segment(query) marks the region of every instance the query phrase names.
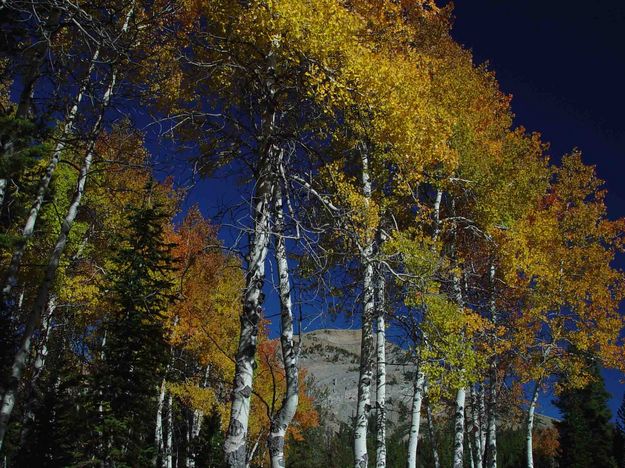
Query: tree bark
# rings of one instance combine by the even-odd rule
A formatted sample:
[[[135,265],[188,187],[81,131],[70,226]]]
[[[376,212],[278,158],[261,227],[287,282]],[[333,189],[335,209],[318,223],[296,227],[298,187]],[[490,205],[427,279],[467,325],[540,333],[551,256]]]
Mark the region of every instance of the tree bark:
[[[477,468],[483,468],[483,450],[481,434],[482,432],[479,415],[479,410],[478,397],[476,394],[475,386],[470,386],[471,412],[471,422],[472,426],[470,432],[470,434],[473,438],[474,461]]]
[[[526,434],[527,465],[528,468],[534,468],[533,451],[533,431],[535,411],[540,389],[540,381],[537,381],[535,387],[528,409],[527,419]]]
[[[201,430],[204,413],[200,410],[194,409],[192,416],[189,440],[189,445],[187,448],[187,468],[195,468],[196,464],[195,459],[197,455],[196,452],[195,441],[199,435]],[[206,366],[203,381],[200,388],[206,388],[208,385],[210,370],[210,364]]]
[[[466,391],[464,387],[457,390],[456,400],[455,417],[454,431],[455,429],[454,444],[453,468],[463,468],[464,460],[464,419],[465,405]]]
[[[42,334],[40,338],[39,347],[35,356],[33,367],[33,373],[28,385],[28,389],[23,408],[23,413],[20,438],[20,447],[23,447],[27,439],[31,426],[35,419],[35,415],[32,409],[34,403],[40,392],[38,385],[39,380],[43,371],[48,353],[48,340],[49,340],[52,317],[56,308],[56,298],[52,295],[48,302],[47,311],[42,320]]]
[[[409,430],[408,451],[407,468],[416,468],[417,464],[417,455],[421,418],[421,409],[424,395],[425,385],[425,376],[421,369],[421,365],[420,363],[415,376],[413,390],[410,431]]]
[[[440,468],[440,460],[438,452],[438,448],[435,430],[434,428],[432,412],[430,404],[426,400],[426,411],[430,441],[432,449],[432,453],[434,464],[434,468]]]
[[[383,271],[381,265],[377,269],[377,273],[375,306],[377,310],[376,331],[376,364],[377,364],[376,377],[376,468],[384,468],[386,465],[386,423],[387,419],[386,412],[386,364],[385,341],[385,280]]]
[[[249,248],[243,309],[240,320],[241,328],[236,358],[235,372],[231,397],[232,403],[229,424],[224,444],[225,461],[229,468],[245,468],[247,464],[247,437],[257,341],[258,330],[264,299],[263,289],[265,277],[265,262],[269,243],[273,188],[275,181],[276,160],[280,150],[272,143],[265,153],[261,157],[258,180],[253,198],[253,236],[250,242]],[[274,114],[272,121],[276,120]]]
[[[4,200],[8,183],[8,180],[4,178],[0,178],[0,214],[4,204]]]
[[[488,458],[487,462],[488,468],[497,468],[497,363],[495,358],[490,370],[488,421]],[[490,302],[491,320],[494,325],[497,325],[496,294],[495,282],[496,274],[495,264],[491,264],[490,271],[491,295]]]
[[[488,415],[488,468],[497,468],[497,413],[496,408],[497,404],[496,377],[496,370],[492,370],[491,377],[489,384],[490,396]]]
[[[281,316],[281,332],[280,339],[283,363],[286,379],[286,391],[280,408],[272,421],[268,439],[268,446],[272,468],[281,468],[285,467],[284,448],[285,438],[288,428],[296,413],[299,397],[299,350],[294,340],[294,327],[292,307],[290,277],[286,249],[282,186],[278,181],[275,186],[274,210],[275,216],[275,257],[277,266]]]
[[[155,426],[155,444],[157,452],[156,455],[156,459],[152,461],[155,467],[157,464],[158,458],[162,456],[164,452],[163,437],[163,411],[166,393],[166,379],[163,377],[160,387],[159,391],[159,395],[157,403],[157,408]]]
[[[487,420],[485,410],[485,388],[484,383],[481,383],[480,386],[477,397],[478,397],[478,415],[480,434],[480,442],[481,452],[482,466],[486,466],[486,453],[487,449],[486,445],[487,439]]]
[[[173,398],[170,392],[168,397],[167,414],[167,435],[166,439],[165,460],[165,468],[173,468]]]
[[[368,468],[368,457],[366,440],[368,420],[371,407],[370,398],[372,379],[373,332],[374,300],[373,267],[372,259],[374,248],[372,239],[367,239],[361,255],[361,260],[364,267],[361,351],[359,372],[357,406],[354,427],[354,468]],[[372,191],[369,169],[369,162],[367,150],[363,149],[361,154],[362,160],[362,178],[363,194],[367,203],[370,199]]]

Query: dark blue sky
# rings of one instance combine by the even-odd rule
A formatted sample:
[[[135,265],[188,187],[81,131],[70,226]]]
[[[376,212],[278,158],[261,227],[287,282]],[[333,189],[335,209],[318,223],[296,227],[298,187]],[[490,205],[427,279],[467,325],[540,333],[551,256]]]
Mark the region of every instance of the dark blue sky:
[[[623,179],[625,164],[625,27],[625,2],[621,0],[458,0],[455,4],[455,25],[452,32],[455,39],[473,51],[477,63],[488,61],[495,72],[502,89],[513,96],[512,107],[516,117],[516,124],[541,133],[551,145],[550,155],[556,160],[576,146],[582,150],[585,162],[597,165],[598,175],[607,182],[609,215],[613,218],[625,216],[625,186]],[[605,371],[606,386],[613,396],[611,406],[614,414],[622,398],[624,387],[620,380],[622,376],[612,371]],[[542,399],[543,412],[554,415],[555,410],[549,403],[549,396]],[[621,258],[618,266],[625,266]]]

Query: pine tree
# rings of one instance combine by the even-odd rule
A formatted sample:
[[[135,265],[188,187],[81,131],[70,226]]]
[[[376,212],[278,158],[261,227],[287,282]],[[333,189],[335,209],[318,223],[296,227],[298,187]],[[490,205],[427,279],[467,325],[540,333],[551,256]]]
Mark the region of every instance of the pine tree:
[[[594,364],[591,369],[592,380],[584,387],[579,389],[567,388],[566,380],[563,385],[565,389],[554,404],[563,412],[563,420],[557,423],[560,439],[559,466],[574,468],[578,468],[593,466],[609,468],[617,467],[612,447],[613,433],[609,420],[611,416],[607,403],[610,396],[605,389],[605,384],[600,374],[598,365]]]
[[[619,468],[625,468],[625,393],[622,402],[617,412],[616,425],[614,433],[614,454]]]
[[[167,306],[173,299],[171,292],[173,284],[170,278],[173,267],[171,251],[172,245],[164,242],[162,230],[167,217],[159,206],[133,209],[127,234],[119,240],[114,269],[110,276],[110,311],[103,325],[102,346],[99,352],[100,357],[93,376],[91,411],[97,424],[96,447],[86,447],[85,456],[95,451],[105,466],[149,466],[155,456],[153,440],[157,393],[156,389],[162,378],[168,357],[168,350],[162,318]]]

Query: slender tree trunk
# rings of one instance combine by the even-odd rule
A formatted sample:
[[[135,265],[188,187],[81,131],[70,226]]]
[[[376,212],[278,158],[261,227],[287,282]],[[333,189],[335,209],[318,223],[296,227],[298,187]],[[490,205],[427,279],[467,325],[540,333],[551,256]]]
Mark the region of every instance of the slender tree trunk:
[[[533,451],[533,431],[535,411],[536,406],[540,390],[540,380],[536,382],[534,391],[528,409],[527,419],[526,436],[527,464],[527,468],[534,468]]]
[[[493,370],[489,384],[489,392],[490,392],[488,416],[488,468],[497,468],[497,409],[496,372],[497,371]]]
[[[157,404],[157,408],[155,426],[155,433],[156,459],[152,461],[155,467],[157,464],[158,458],[163,456],[164,451],[163,438],[163,412],[165,400],[166,392],[166,380],[167,379],[163,378],[160,386],[158,399]]]
[[[474,439],[472,438],[470,433],[466,432],[466,441],[468,446],[469,460],[470,468],[476,468],[475,461],[475,456],[476,448],[474,445]],[[468,416],[465,421],[465,424],[468,425],[469,423]]]
[[[22,230],[21,236],[15,247],[6,275],[2,290],[2,297],[0,302],[1,312],[8,315],[12,308],[11,301],[11,294],[13,289],[17,284],[20,267],[28,242],[34,234],[34,229],[52,178],[64,149],[66,145],[66,140],[73,131],[79,107],[84,97],[90,83],[92,73],[99,55],[99,47],[93,54],[87,74],[82,81],[81,86],[67,115],[60,139],[53,150],[51,158],[39,183],[36,196]]]
[[[486,453],[487,449],[486,445],[487,441],[487,420],[485,412],[485,397],[484,399],[485,387],[482,381],[477,395],[478,399],[478,415],[480,434],[480,442],[481,452],[482,466],[486,466]]]
[[[56,308],[56,298],[51,296],[47,306],[47,311],[42,320],[42,335],[40,338],[39,348],[36,354],[33,366],[33,373],[29,383],[27,395],[24,402],[20,438],[20,447],[24,447],[30,431],[31,426],[35,419],[35,415],[32,408],[35,401],[40,394],[38,383],[44,368],[46,359],[48,354],[48,343],[50,332],[52,317]]]
[[[377,273],[375,306],[377,310],[376,331],[376,363],[377,365],[376,376],[376,468],[382,468],[386,467],[386,366],[385,340],[385,280],[383,271],[381,265],[377,269]]]
[[[407,468],[416,468],[417,462],[417,455],[421,418],[421,410],[425,389],[425,376],[421,369],[421,363],[416,372],[413,388],[413,392],[411,414],[411,419],[408,444],[408,451]]]
[[[487,462],[488,468],[497,468],[497,382],[498,378],[497,373],[497,363],[495,358],[490,370],[488,421],[488,458]],[[491,295],[490,302],[491,320],[494,325],[497,325],[498,320],[496,306],[496,290],[495,286],[496,272],[495,265],[491,263],[490,271]]]
[[[195,442],[200,433],[202,425],[202,420],[205,414],[200,410],[195,409],[193,412],[190,431],[189,444],[187,448],[187,468],[195,468],[196,464],[195,459],[197,455],[196,452]],[[206,388],[208,384],[210,372],[210,364],[206,366],[204,377],[201,388]]]
[[[455,415],[455,423],[454,427],[455,431],[454,442],[454,447],[453,468],[463,468],[464,452],[464,420],[465,404],[466,392],[465,388],[457,389]]]
[[[363,289],[363,302],[361,348],[356,416],[354,424],[354,468],[368,468],[368,457],[366,440],[368,420],[371,407],[370,398],[372,379],[373,329],[374,303],[373,266],[372,258],[374,248],[372,239],[367,239],[361,257],[364,268]],[[369,162],[367,150],[362,149],[362,183],[365,200],[370,200],[372,191],[369,169]]]
[[[286,379],[286,391],[280,408],[272,421],[268,439],[268,446],[272,468],[281,468],[285,467],[284,448],[285,436],[289,425],[294,417],[297,409],[299,396],[299,351],[294,340],[294,326],[292,308],[290,277],[287,257],[283,205],[283,197],[281,184],[277,182],[274,202],[275,220],[275,257],[277,266],[281,316],[281,332],[280,339],[283,363]]]
[[[479,410],[478,397],[476,394],[475,385],[470,387],[471,411],[471,421],[472,425],[470,433],[474,440],[473,445],[475,465],[478,468],[483,468],[483,450],[481,434],[482,432],[479,415]]]
[[[101,111],[93,127],[93,137],[89,144],[84,161],[80,169],[75,193],[64,220],[54,248],[47,265],[43,280],[39,288],[31,311],[27,319],[20,346],[16,354],[11,370],[10,382],[2,400],[2,406],[0,410],[0,449],[2,444],[13,409],[15,403],[16,393],[30,352],[33,335],[39,326],[44,309],[55,280],[62,255],[67,244],[68,238],[82,200],[86,182],[93,159],[96,135],[98,134],[106,109],[112,96],[116,81],[116,76],[113,71],[107,90],[104,95]]]
[[[280,150],[274,143],[261,156],[258,178],[253,199],[253,235],[249,247],[243,308],[240,320],[241,328],[236,358],[235,372],[231,397],[232,403],[228,429],[224,443],[225,462],[229,468],[245,468],[248,462],[247,451],[247,434],[249,419],[258,330],[264,296],[262,291],[265,278],[265,263],[270,235],[270,222],[272,207],[273,184],[275,183],[276,161],[279,157]],[[273,134],[276,116],[274,112],[271,118],[271,129],[267,135]]]
[[[426,400],[426,411],[430,441],[432,450],[432,454],[434,463],[434,468],[440,468],[440,460],[438,452],[438,447],[435,430],[433,422],[432,410],[430,404]]]
[[[4,200],[8,184],[8,179],[2,178],[0,178],[0,213],[1,215],[2,208],[4,205]]]
[[[173,468],[173,398],[170,392],[168,397],[167,414],[167,428],[166,426],[167,434],[166,440],[165,461],[165,468]]]

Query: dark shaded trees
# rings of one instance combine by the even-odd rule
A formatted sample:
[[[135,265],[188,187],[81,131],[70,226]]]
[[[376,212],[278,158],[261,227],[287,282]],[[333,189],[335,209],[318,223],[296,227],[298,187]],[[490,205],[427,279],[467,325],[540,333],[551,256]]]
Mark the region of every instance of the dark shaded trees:
[[[617,466],[612,447],[613,430],[610,421],[611,414],[607,405],[610,394],[605,390],[604,381],[599,371],[599,367],[595,364],[591,370],[591,380],[586,386],[577,389],[568,385],[566,381],[560,383],[564,389],[555,403],[563,414],[563,418],[557,425],[560,437],[559,466],[575,468],[580,467],[599,466],[609,468]]]

